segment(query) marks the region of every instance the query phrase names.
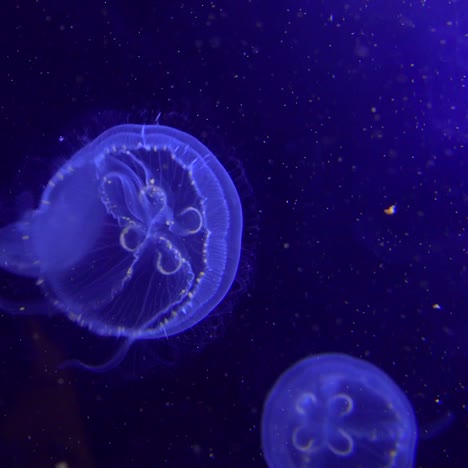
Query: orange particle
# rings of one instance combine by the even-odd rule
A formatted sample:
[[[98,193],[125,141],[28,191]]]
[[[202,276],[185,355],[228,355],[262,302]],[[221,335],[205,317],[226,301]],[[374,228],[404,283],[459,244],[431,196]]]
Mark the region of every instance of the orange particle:
[[[396,205],[392,205],[385,209],[384,210],[385,214],[390,215],[394,215],[396,212]]]

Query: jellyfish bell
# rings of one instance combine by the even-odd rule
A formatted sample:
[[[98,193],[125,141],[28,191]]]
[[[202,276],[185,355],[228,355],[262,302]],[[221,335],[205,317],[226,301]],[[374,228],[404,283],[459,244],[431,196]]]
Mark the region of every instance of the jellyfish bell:
[[[269,467],[330,466],[413,466],[414,456],[417,439],[417,426],[413,408],[407,396],[387,374],[369,362],[339,353],[313,355],[296,363],[283,373],[272,388],[265,402],[262,420],[262,440],[265,459]]]
[[[96,371],[104,371],[116,366],[123,360],[132,344],[137,341],[166,338],[188,330],[208,315],[226,296],[235,278],[240,259],[243,222],[241,203],[235,185],[222,165],[209,149],[189,134],[162,125],[139,125],[127,124],[110,128],[77,152],[50,179],[35,210],[29,211],[19,220],[0,229],[0,267],[14,275],[33,278],[47,304],[41,307],[3,298],[0,307],[13,314],[58,312],[97,335],[115,337],[122,340],[121,348],[103,365],[90,365],[77,360],[68,361],[64,366],[75,366]]]

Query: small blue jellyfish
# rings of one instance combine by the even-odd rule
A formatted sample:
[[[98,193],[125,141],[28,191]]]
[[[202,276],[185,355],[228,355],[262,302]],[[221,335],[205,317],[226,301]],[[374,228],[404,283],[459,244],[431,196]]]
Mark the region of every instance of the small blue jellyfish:
[[[64,314],[73,321],[99,335],[124,338],[124,344],[109,362],[94,366],[75,361],[80,366],[93,370],[106,370],[119,364],[134,341],[159,338],[177,334],[195,325],[212,311],[226,295],[235,278],[240,258],[242,228],[242,211],[239,196],[229,175],[213,154],[200,142],[188,134],[172,128],[158,125],[120,125],[109,129],[79,151],[51,178],[44,191],[38,208],[27,212],[20,220],[0,229],[0,267],[12,274],[34,278],[42,293],[54,310]],[[38,309],[25,303],[13,304],[2,298],[0,307],[11,313],[37,313]]]
[[[341,354],[322,354],[304,359],[289,368],[278,380],[270,392],[265,403],[262,421],[262,441],[265,458],[269,467],[315,467],[319,466],[362,467],[412,467],[417,436],[417,426],[412,406],[403,392],[383,371],[368,362]]]

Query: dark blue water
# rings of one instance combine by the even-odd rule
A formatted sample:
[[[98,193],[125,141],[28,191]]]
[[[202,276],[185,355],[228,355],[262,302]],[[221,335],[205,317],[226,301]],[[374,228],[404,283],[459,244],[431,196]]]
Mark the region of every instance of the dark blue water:
[[[35,208],[48,181],[72,155],[106,129],[123,123],[171,125],[196,137],[216,155],[236,185],[243,206],[244,232],[239,273],[225,301],[198,325],[177,336],[135,343],[120,367],[101,375],[59,365],[77,357],[88,363],[105,363],[122,343],[116,338],[100,338],[62,317],[0,315],[0,465],[7,467],[94,467],[137,466],[262,467],[261,419],[265,398],[278,377],[298,360],[320,353],[344,353],[367,361],[381,369],[402,389],[414,410],[419,430],[414,466],[466,466],[468,329],[468,184],[468,17],[462,2],[311,1],[163,2],[83,1],[72,5],[45,0],[33,3],[17,2],[3,8],[0,64],[2,143],[0,182],[0,214],[2,227]],[[45,299],[34,282],[0,273],[1,300],[39,307]]]

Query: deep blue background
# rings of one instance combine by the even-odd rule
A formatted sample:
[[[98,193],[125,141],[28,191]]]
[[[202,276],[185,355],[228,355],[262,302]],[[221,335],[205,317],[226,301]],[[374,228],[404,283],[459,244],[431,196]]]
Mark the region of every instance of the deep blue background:
[[[468,178],[468,20],[463,1],[268,1],[204,2],[83,0],[79,2],[17,1],[1,8],[0,116],[2,125],[0,206],[3,225],[36,200],[49,177],[84,142],[109,126],[127,121],[152,122],[161,111],[163,121],[178,123],[210,146],[234,171],[248,208],[245,262],[233,296],[206,323],[165,347],[134,349],[123,371],[102,376],[56,369],[65,357],[83,352],[99,363],[103,358],[100,341],[63,320],[0,316],[0,465],[7,467],[51,467],[64,460],[72,467],[159,466],[264,466],[259,432],[263,400],[278,376],[297,360],[318,352],[342,352],[367,359],[383,369],[401,386],[413,404],[422,434],[417,450],[417,466],[466,466],[468,422],[467,248]],[[388,217],[383,209],[396,204],[396,214]],[[144,355],[152,362],[143,366],[137,359]]]

